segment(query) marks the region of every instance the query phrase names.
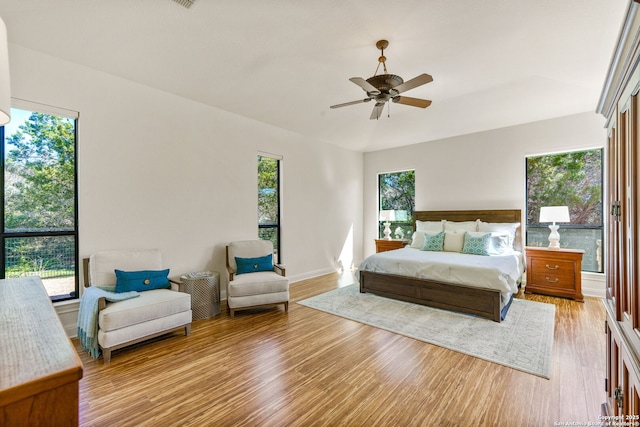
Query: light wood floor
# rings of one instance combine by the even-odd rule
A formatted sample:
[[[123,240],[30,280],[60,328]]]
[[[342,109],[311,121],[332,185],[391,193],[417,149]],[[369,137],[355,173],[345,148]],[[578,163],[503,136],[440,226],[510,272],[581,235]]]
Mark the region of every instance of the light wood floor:
[[[232,321],[225,311],[215,318],[193,322],[191,336],[176,334],[114,352],[110,366],[89,358],[74,339],[84,365],[84,377],[80,383],[80,421],[82,426],[209,426],[553,426],[555,421],[596,422],[604,398],[605,341],[604,326],[605,312],[599,299],[589,298],[583,303],[543,296],[522,295],[518,297],[556,304],[556,326],[551,380],[545,379],[301,306],[295,302],[353,282],[350,275],[333,274],[292,284],[289,314],[284,314],[282,308],[238,313]]]

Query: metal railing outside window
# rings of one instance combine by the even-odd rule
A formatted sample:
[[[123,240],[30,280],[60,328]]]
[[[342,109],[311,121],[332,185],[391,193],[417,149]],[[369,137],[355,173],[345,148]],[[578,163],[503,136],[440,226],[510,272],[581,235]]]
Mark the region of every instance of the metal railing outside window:
[[[571,225],[561,225],[559,232],[561,237],[560,242],[561,247],[582,249],[585,251],[582,261],[582,270],[590,272],[603,272],[604,268],[603,227],[594,226],[590,227]],[[551,230],[546,226],[534,226],[528,225],[526,231],[526,241],[528,246],[545,247],[549,244],[548,237]]]

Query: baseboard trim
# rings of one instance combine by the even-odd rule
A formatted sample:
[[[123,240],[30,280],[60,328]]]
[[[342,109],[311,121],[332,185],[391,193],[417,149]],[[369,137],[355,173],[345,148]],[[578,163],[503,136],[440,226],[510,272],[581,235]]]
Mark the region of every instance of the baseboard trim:
[[[288,276],[290,280],[290,283],[293,283],[329,274],[336,272],[336,269],[329,267],[330,268],[321,269],[304,273],[291,276]]]
[[[606,292],[606,282],[605,275],[602,273],[582,272],[582,292],[584,296],[588,296],[601,298],[605,298]]]
[[[73,338],[77,337],[77,321],[80,299],[75,299],[73,300],[65,301],[53,304],[56,312],[68,337]]]

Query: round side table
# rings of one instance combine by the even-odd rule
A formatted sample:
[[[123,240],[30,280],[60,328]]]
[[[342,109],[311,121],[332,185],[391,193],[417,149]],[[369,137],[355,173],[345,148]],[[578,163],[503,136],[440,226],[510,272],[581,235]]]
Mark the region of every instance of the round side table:
[[[191,273],[181,276],[181,280],[184,285],[185,292],[191,295],[191,305],[193,316],[193,320],[197,320],[209,318],[220,314],[220,281],[218,272],[205,272],[203,273]]]

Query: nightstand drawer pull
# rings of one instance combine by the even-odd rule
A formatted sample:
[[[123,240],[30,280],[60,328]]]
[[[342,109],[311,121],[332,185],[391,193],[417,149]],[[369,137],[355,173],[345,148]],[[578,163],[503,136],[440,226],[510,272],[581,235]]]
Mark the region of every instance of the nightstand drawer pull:
[[[552,281],[549,277],[546,277],[547,282],[554,283],[558,282],[559,279],[558,278],[554,278]]]
[[[559,267],[560,266],[556,265],[553,267],[552,267],[548,264],[546,264],[546,268],[550,270],[555,270],[559,268]]]

